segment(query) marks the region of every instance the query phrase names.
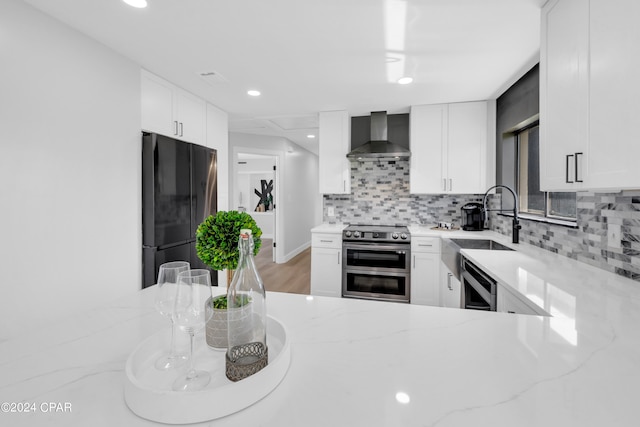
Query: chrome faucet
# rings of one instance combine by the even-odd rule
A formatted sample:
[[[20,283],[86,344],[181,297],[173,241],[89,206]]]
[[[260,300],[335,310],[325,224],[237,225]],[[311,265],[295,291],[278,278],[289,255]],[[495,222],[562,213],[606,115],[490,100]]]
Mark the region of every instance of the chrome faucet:
[[[487,199],[490,191],[496,188],[504,188],[508,190],[513,195],[514,201],[513,213],[512,230],[512,243],[519,243],[519,231],[521,228],[518,217],[518,199],[517,195],[513,189],[508,186],[504,185],[494,185],[487,190],[484,196],[483,201],[483,211],[485,214],[485,228],[487,228],[488,218],[486,212],[495,211],[502,212],[506,209],[495,209],[491,210],[487,209]]]

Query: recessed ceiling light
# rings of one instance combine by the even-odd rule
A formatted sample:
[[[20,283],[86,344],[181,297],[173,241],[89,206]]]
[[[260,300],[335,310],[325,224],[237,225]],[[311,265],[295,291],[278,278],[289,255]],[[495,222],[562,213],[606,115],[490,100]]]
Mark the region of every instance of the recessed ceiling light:
[[[399,84],[404,85],[409,84],[413,82],[413,78],[409,77],[402,77],[396,82]]]
[[[410,397],[407,393],[403,392],[397,392],[395,397],[398,402],[402,404],[406,404],[410,403]]]
[[[307,138],[312,139],[314,139],[316,136],[313,134],[309,134],[308,133]]]
[[[247,93],[248,95],[256,97],[261,95],[260,91],[256,90],[248,90]]]
[[[133,7],[138,8],[143,8],[147,7],[147,1],[145,0],[123,0],[125,3]]]

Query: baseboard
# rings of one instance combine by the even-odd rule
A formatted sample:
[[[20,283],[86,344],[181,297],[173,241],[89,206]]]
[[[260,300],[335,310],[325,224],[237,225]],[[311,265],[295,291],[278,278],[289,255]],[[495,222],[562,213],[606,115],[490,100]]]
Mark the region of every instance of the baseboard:
[[[277,263],[285,263],[289,261],[310,247],[311,247],[311,241],[308,241],[294,250],[290,252],[284,256],[284,260],[276,260]]]

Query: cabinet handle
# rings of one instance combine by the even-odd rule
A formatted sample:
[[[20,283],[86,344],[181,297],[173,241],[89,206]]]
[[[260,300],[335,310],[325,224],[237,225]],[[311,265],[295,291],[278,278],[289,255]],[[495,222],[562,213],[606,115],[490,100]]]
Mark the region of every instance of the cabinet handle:
[[[444,178],[443,181],[443,191],[446,191],[446,178]]]
[[[338,254],[337,261],[338,261],[337,264],[339,265],[342,263],[340,262],[341,256],[340,251],[338,251],[337,256]]]
[[[515,311],[509,311],[508,309],[507,313],[511,314],[515,314]]]
[[[566,183],[574,183],[574,181],[570,181],[569,178],[569,174],[570,158],[575,156],[572,154],[568,154],[570,155],[566,155]]]
[[[419,247],[431,247],[434,245],[432,244],[418,244]]]
[[[575,161],[575,182],[578,183],[584,182],[580,179],[578,179],[578,171],[579,163],[578,156],[582,156],[584,154],[581,152],[576,152],[574,157]]]
[[[332,240],[322,240],[321,238],[320,242],[327,243],[331,243],[334,241]]]
[[[452,180],[450,177],[449,182],[449,191],[452,191]]]
[[[181,121],[179,124],[180,131],[179,136],[181,136],[182,138],[183,134],[183,124]]]
[[[447,273],[447,285],[448,289],[452,291],[453,290],[452,288],[451,281],[452,273]]]
[[[174,121],[174,135],[178,136],[178,122],[176,121]]]
[[[414,254],[413,259],[413,267],[415,270],[416,266],[416,257]]]

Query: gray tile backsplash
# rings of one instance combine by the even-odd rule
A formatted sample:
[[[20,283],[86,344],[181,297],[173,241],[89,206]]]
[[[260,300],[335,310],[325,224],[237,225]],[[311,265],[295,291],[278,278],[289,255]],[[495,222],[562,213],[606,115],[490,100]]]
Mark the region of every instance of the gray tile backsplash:
[[[351,162],[351,195],[325,195],[323,214],[325,223],[343,222],[353,224],[398,225],[419,224],[432,224],[440,221],[453,222],[460,226],[460,207],[470,201],[481,201],[481,195],[412,195],[409,191],[409,161],[405,161]],[[330,206],[334,208],[335,216],[329,217],[326,212]]]
[[[521,221],[520,243],[536,246],[635,280],[640,282],[640,190],[615,193],[578,193],[577,205],[578,211],[577,228],[568,227],[526,220]],[[352,194],[348,195],[325,195],[323,213],[325,223],[337,222],[386,225],[417,224],[434,224],[441,220],[460,226],[460,207],[469,201],[482,201],[482,195],[413,195],[409,193],[409,161],[382,161],[376,162],[351,163]],[[505,235],[511,235],[511,218],[491,212],[491,229]],[[500,194],[489,197],[491,210],[499,207]],[[335,216],[329,217],[327,213],[329,206],[334,208]]]
[[[640,282],[640,190],[615,193],[577,193],[577,228],[573,228],[532,221],[521,220],[520,243],[527,243],[629,278]],[[490,229],[511,236],[511,218],[492,212],[490,216]],[[490,209],[499,208],[500,194],[490,197]]]

